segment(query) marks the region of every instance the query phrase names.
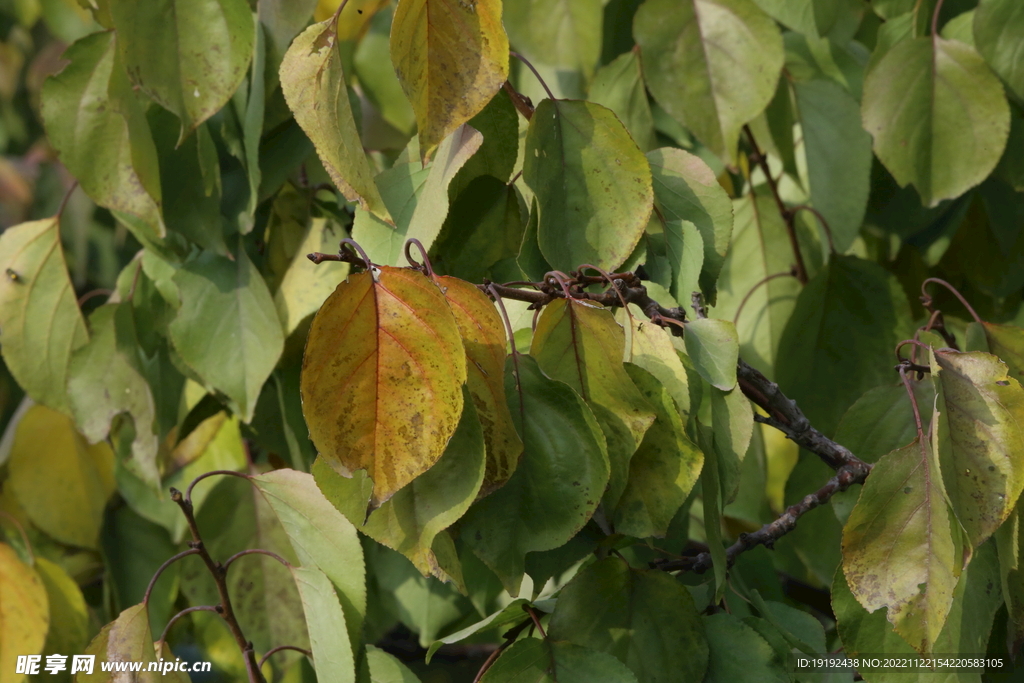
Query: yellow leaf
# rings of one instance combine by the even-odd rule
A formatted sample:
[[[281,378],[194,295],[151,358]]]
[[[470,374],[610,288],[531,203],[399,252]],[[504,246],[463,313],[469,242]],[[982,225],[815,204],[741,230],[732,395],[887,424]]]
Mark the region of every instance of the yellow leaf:
[[[515,429],[506,399],[504,384],[504,371],[506,352],[506,336],[502,322],[493,304],[476,286],[454,277],[443,276],[438,278],[455,318],[462,336],[467,358],[467,386],[481,422],[486,448],[486,459],[484,480],[478,495],[482,497],[502,486],[515,470],[523,451],[523,444]]]
[[[49,614],[46,591],[43,584],[35,570],[21,561],[11,546],[0,543],[0,683],[14,683],[24,680],[24,674],[15,674],[18,655],[32,655],[41,653],[49,626]]]
[[[381,9],[387,5],[389,0],[348,0],[347,4],[338,17],[337,26],[338,41],[358,41],[365,33],[373,16]],[[318,22],[326,21],[332,17],[343,0],[319,0],[314,13],[314,20]]]
[[[51,625],[47,634],[43,655],[79,653],[88,645],[91,626],[88,609],[83,595],[78,585],[61,566],[42,557],[36,557],[35,569],[42,581],[47,595]]]
[[[375,483],[369,506],[374,509],[439,460],[459,421],[463,409],[462,386],[467,376],[465,354],[456,321],[441,291],[430,279],[415,270],[386,267],[352,276],[327,299],[312,323],[304,356],[300,386],[303,410],[312,440],[325,460],[344,477],[364,469]]]
[[[333,181],[348,200],[359,202],[360,206],[387,222],[392,222],[373,178],[374,174],[364,152],[351,107],[335,29],[329,20],[309,27],[295,39],[282,61],[279,73],[285,99],[297,122],[313,143],[324,166]]]
[[[391,35],[391,54],[398,78],[413,107],[418,125],[421,155],[426,158],[444,138],[483,109],[508,78],[509,45],[501,20],[502,0],[400,0],[394,16]]]
[[[36,405],[27,412],[17,427],[9,461],[9,487],[35,526],[62,543],[96,549],[105,505],[115,489],[113,452],[106,441],[91,445],[76,431],[70,418],[44,406]]]

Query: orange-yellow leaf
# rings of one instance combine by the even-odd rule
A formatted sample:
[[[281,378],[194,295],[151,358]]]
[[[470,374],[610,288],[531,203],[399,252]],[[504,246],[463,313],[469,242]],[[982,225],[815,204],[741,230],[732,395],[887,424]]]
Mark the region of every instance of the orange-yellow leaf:
[[[467,380],[466,357],[455,318],[438,286],[416,270],[384,267],[350,277],[326,300],[312,323],[305,351],[300,386],[303,410],[312,440],[325,460],[344,477],[364,469],[375,484],[369,505],[373,510],[438,461],[457,426],[463,407],[462,384]]]
[[[450,133],[481,111],[502,86],[508,76],[509,44],[501,19],[502,0],[400,0],[394,16],[390,41],[392,60],[399,79],[416,115],[421,153],[425,158]]]
[[[6,544],[0,544],[0,681],[19,681],[21,676],[15,675],[17,656],[39,654],[44,645],[49,624],[48,600],[44,585],[34,569],[22,562],[12,547]]]
[[[502,321],[490,300],[475,286],[458,278],[443,276],[438,279],[454,315],[463,339],[467,362],[467,385],[482,426],[486,451],[486,460],[484,480],[479,495],[482,497],[502,486],[515,470],[523,451],[523,444],[515,429],[506,399],[504,385],[504,371],[506,352],[506,336]]]

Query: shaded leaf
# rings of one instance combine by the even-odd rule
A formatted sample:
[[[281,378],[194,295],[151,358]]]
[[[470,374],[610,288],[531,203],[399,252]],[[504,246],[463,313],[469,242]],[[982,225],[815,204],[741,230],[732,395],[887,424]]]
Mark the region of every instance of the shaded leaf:
[[[160,213],[161,193],[157,154],[141,104],[132,92],[118,55],[114,32],[93,33],[76,42],[63,56],[70,62],[64,70],[47,80],[42,91],[42,114],[50,142],[59,152],[61,161],[80,182],[84,191],[100,205],[133,218],[128,225],[141,240],[153,242],[163,236],[165,231]]]
[[[88,342],[88,335],[65,264],[58,222],[52,218],[7,228],[0,237],[0,267],[4,268],[6,276],[0,278],[0,346],[5,364],[18,383],[36,400],[57,410],[70,414],[70,406],[65,392],[71,353]]]
[[[1024,28],[1024,7],[1010,0],[982,0],[978,4],[973,23],[973,32],[976,45],[987,63],[1019,99],[1024,100],[1024,57],[1020,52],[1018,39]]]
[[[600,0],[524,0],[507,3],[504,21],[514,48],[533,60],[550,66],[592,73],[600,58],[602,27],[602,4]]]
[[[528,600],[520,598],[512,601],[508,605],[477,622],[461,630],[441,638],[431,644],[426,655],[428,665],[434,653],[444,645],[460,642],[477,633],[489,630],[503,628],[517,623],[521,623],[530,618],[522,606],[529,604]]]
[[[1009,376],[1006,365],[996,357],[983,352],[961,353],[950,350],[936,350],[932,378],[936,386],[938,418],[937,431],[937,447],[950,502],[972,546],[977,548],[1009,517],[1024,486],[1024,465],[1018,456],[1024,449],[1024,394],[1019,382]]]
[[[622,314],[617,314],[617,318],[629,331],[625,352],[624,360],[642,368],[655,377],[664,387],[675,403],[675,407],[684,423],[688,421],[691,405],[688,374],[678,353],[673,345],[670,332],[665,328],[635,319],[630,319]],[[639,313],[633,306],[630,311],[635,314]]]
[[[50,621],[45,643],[41,651],[42,655],[82,652],[88,644],[92,626],[88,609],[82,591],[72,577],[59,565],[43,557],[35,557],[34,568],[45,588]],[[71,680],[69,675],[65,675],[63,680]],[[0,595],[0,605],[5,601]]]
[[[0,680],[14,682],[23,680],[23,675],[15,674],[18,655],[37,654],[42,651],[50,624],[50,615],[46,588],[44,582],[33,568],[21,561],[14,549],[5,543],[0,543],[0,673]]]
[[[700,376],[717,388],[727,392],[736,385],[736,369],[739,347],[735,326],[730,322],[718,319],[705,318],[690,321],[685,328],[684,341],[687,352]]]
[[[526,638],[513,644],[487,670],[481,679],[481,683],[591,683],[635,683],[637,679],[629,668],[609,654],[571,643]]]
[[[313,321],[304,355],[301,383],[303,409],[312,439],[322,456],[344,477],[362,468],[374,482],[369,505],[374,509],[439,460],[463,410],[461,386],[466,379],[465,355],[457,324],[445,298],[433,281],[416,271],[386,267],[378,271],[353,275],[328,298]]]
[[[470,183],[479,176],[488,175],[504,182],[509,181],[517,162],[520,143],[519,116],[507,92],[502,88],[488,103],[481,112],[468,121],[470,126],[484,137],[479,149],[462,167],[449,186],[449,196],[456,199]]]
[[[727,162],[735,161],[740,128],[761,113],[772,99],[784,60],[781,36],[773,22],[751,0],[646,0],[634,18],[634,35],[641,50],[647,86],[658,103],[717,155]]]
[[[466,384],[482,428],[486,454],[485,472],[479,495],[484,496],[502,486],[514,472],[523,453],[523,445],[512,419],[504,388],[504,372],[506,353],[506,331],[494,305],[477,287],[459,279],[445,276],[437,279],[453,313],[461,335],[466,354],[467,380]]]
[[[421,155],[426,159],[441,141],[482,110],[508,78],[508,40],[501,22],[502,4],[499,0],[477,0],[472,3],[453,3],[442,0],[402,0],[396,9],[391,30],[391,56],[397,75],[416,115]]]
[[[317,266],[307,258],[307,254],[314,252],[328,252],[334,250],[343,232],[325,218],[313,218],[289,263],[274,294],[274,300],[286,337],[296,330],[302,322],[317,311],[323,302],[349,274],[349,264],[340,263]]]
[[[415,131],[415,115],[398,79],[390,55],[390,33],[393,15],[393,5],[386,0],[371,0],[374,4],[372,8],[382,7],[373,14],[365,36],[358,39],[353,60],[354,71],[362,91],[379,112],[384,121],[399,132],[403,141],[408,139]],[[358,17],[358,8],[351,3],[339,17],[339,37],[343,35],[343,24],[347,18]],[[342,43],[343,56],[346,45],[351,43]],[[363,17],[368,13],[364,10]]]
[[[839,16],[841,0],[755,0],[760,8],[777,20],[791,29],[813,37],[824,36],[836,22]]]
[[[697,682],[702,680],[708,664],[708,643],[692,599],[684,586],[665,573],[654,570],[633,570],[621,559],[609,557],[585,568],[562,590],[548,629],[550,639],[567,641],[612,654],[631,669],[641,683],[668,680]]]
[[[354,683],[356,679],[355,663],[351,641],[341,636],[347,629],[345,615],[331,582],[321,570],[315,567],[305,566],[290,568],[301,599],[309,634],[314,667],[319,680],[337,681],[341,683]]]
[[[626,483],[630,460],[655,418],[653,409],[633,383],[622,364],[624,353],[624,331],[615,321],[611,312],[604,308],[574,300],[559,299],[545,306],[538,320],[531,348],[539,366],[550,378],[567,383],[590,407],[596,416],[607,441],[612,477],[604,499],[610,508],[616,505]]]
[[[90,446],[77,431],[69,418],[42,405],[35,405],[28,410],[17,425],[8,463],[9,475],[7,486],[24,508],[33,524],[61,543],[96,549],[106,503],[115,490],[113,453],[108,443],[102,442]]]
[[[718,613],[702,618],[702,622],[709,646],[708,672],[704,682],[709,683],[732,683],[777,681],[781,682],[790,680],[783,662],[779,662],[779,656],[768,642],[754,629],[736,616],[728,613]],[[738,651],[742,651],[743,657],[735,656]]]
[[[339,189],[351,201],[358,201],[361,207],[385,221],[391,222],[392,218],[374,181],[372,168],[364,153],[351,108],[335,28],[329,20],[309,27],[295,39],[285,56],[280,69],[282,88],[289,107],[305,133],[313,143],[324,166]]]
[[[302,566],[316,568],[323,572],[336,589],[349,631],[350,642],[359,642],[362,634],[362,623],[366,610],[365,568],[358,536],[353,525],[338,512],[323,495],[310,474],[281,468],[249,479],[263,495],[279,519]],[[311,583],[317,583],[316,579],[310,578]]]
[[[641,151],[645,152],[654,148],[656,143],[653,119],[640,67],[639,55],[632,50],[620,55],[597,71],[590,86],[588,100],[609,108],[620,119]]]
[[[703,463],[703,454],[685,434],[685,426],[669,393],[655,377],[638,366],[627,363],[626,371],[646,400],[655,410],[656,418],[630,461],[627,483],[613,515],[613,521],[616,532],[640,538],[664,537],[674,516],[697,482]]]
[[[726,392],[714,387],[710,387],[710,398],[712,417],[711,425],[714,432],[714,445],[718,458],[723,505],[727,505],[735,500],[740,484],[741,465],[745,457],[753,434],[754,418],[753,409],[750,402],[738,387]]]
[[[733,207],[728,195],[718,182],[713,171],[700,158],[681,149],[663,148],[648,153],[657,205],[667,220],[666,231],[674,221],[690,222],[699,231],[703,244],[703,260],[700,276],[700,287],[713,305],[716,301],[717,285],[731,241],[733,228]],[[679,301],[687,302],[692,292],[674,288],[674,293]],[[686,246],[684,229],[683,246]],[[680,279],[677,272],[676,283]]]
[[[984,322],[984,328],[985,338],[987,339],[989,350],[1007,364],[1010,374],[1020,382],[1024,382],[1024,330],[1018,327]]]
[[[625,128],[611,111],[600,105],[583,101],[545,99],[539,104],[530,122],[526,140],[523,179],[536,196],[539,207],[538,239],[541,251],[553,267],[568,271],[586,262],[610,270],[623,263],[639,241],[652,209],[653,194],[649,165]]]
[[[253,16],[246,0],[167,0],[160,3],[112,2],[111,11],[126,69],[134,84],[162,106],[177,115],[182,124],[181,141],[200,124],[223,107],[242,82],[252,58],[255,35]],[[211,54],[210,44],[217,44],[218,50]]]
[[[370,673],[370,683],[419,683],[419,678],[395,656],[369,644],[366,648],[366,656]]]
[[[544,376],[535,360],[528,356],[512,356],[506,364],[505,387],[513,418],[525,446],[519,466],[505,485],[470,508],[461,523],[461,538],[499,577],[510,594],[517,595],[524,570],[526,553],[557,548],[571,539],[590,518],[600,501],[608,481],[609,467],[605,440],[591,411],[573,390],[564,384]]]
[[[979,183],[992,171],[1003,152],[1009,131],[1009,108],[1000,84],[974,49],[967,45],[933,36],[904,40],[898,43],[870,69],[865,80],[862,107],[863,126],[874,138],[874,152],[902,187],[911,182],[919,192],[924,206],[934,206],[944,199],[956,197]]]
[[[931,652],[949,612],[963,560],[961,530],[951,510],[943,487],[933,444],[919,435],[915,442],[880,457],[863,487],[860,498],[843,531],[843,568],[853,594],[869,613],[886,606],[888,620],[905,640],[920,652]]]

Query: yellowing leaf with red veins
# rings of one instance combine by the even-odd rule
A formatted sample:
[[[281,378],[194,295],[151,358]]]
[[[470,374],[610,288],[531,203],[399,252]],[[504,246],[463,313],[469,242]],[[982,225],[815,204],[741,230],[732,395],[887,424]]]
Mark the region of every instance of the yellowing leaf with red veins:
[[[14,549],[6,544],[0,544],[0,681],[20,681],[23,677],[15,674],[18,655],[38,655],[43,648],[49,626],[49,613],[47,596],[44,584],[35,570],[21,561]]]
[[[655,418],[655,412],[631,380],[622,363],[625,347],[624,330],[615,321],[611,311],[593,304],[559,299],[547,305],[539,318],[531,349],[542,371],[551,378],[564,382],[574,389],[592,409],[606,437],[611,468],[611,480],[604,499],[609,508],[614,508],[626,485],[630,460]]]
[[[355,201],[384,221],[393,222],[374,180],[374,173],[365,155],[350,103],[335,26],[328,20],[309,27],[295,39],[285,55],[279,72],[285,99],[297,122],[313,143],[324,166],[333,181],[348,200]]]
[[[374,509],[419,475],[425,472],[440,458],[459,421],[463,407],[462,385],[467,377],[465,353],[456,320],[438,286],[416,270],[387,267],[352,276],[327,299],[312,323],[305,350],[300,386],[304,415],[313,441],[321,455],[344,477],[365,469],[374,484],[369,508]]]
[[[932,443],[925,437],[885,455],[876,463],[844,528],[842,545],[843,567],[851,592],[869,613],[887,606],[887,617],[901,636],[918,651],[928,652],[941,632],[951,606],[962,563],[960,528],[952,514],[942,483]]]
[[[997,357],[983,352],[962,353],[950,350],[935,351],[932,378],[936,388],[939,415],[937,443],[944,479],[951,503],[974,549],[984,542],[1009,516],[1024,487],[1024,390],[1019,382],[1008,374],[1007,365]]]
[[[418,125],[421,154],[426,158],[446,136],[482,110],[508,78],[509,44],[501,19],[502,0],[400,0],[393,19],[390,41],[392,60],[401,85],[412,105]]]
[[[515,470],[523,451],[523,444],[515,428],[506,399],[504,387],[504,371],[506,352],[506,336],[502,321],[490,299],[475,286],[458,278],[445,276],[437,278],[454,315],[463,339],[467,363],[467,385],[482,426],[486,451],[485,475],[479,496],[484,496],[502,486]]]

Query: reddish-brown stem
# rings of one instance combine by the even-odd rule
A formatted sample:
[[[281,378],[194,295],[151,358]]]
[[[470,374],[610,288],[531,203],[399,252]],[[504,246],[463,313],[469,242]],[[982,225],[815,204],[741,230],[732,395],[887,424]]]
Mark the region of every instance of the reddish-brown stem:
[[[944,0],[938,0],[934,9],[931,21],[931,34],[934,41],[934,38],[938,37],[938,22],[939,16]]]
[[[74,180],[62,199],[55,217],[59,221],[61,218],[70,198],[79,185],[78,180]]]
[[[12,515],[0,509],[0,517],[5,518],[13,524],[18,531],[26,548],[26,552],[29,558],[29,563],[34,565],[35,559],[33,550],[27,534],[22,524]]]
[[[923,441],[924,437],[923,428],[920,412],[915,394],[906,373],[907,366],[899,366],[899,372],[900,376],[912,405],[918,438]]]
[[[758,288],[774,279],[782,277],[795,277],[795,270],[785,272],[775,273],[767,276],[753,285],[749,291],[744,296],[734,316],[733,324],[736,325],[745,306],[750,298]]]
[[[431,279],[435,279],[434,272],[426,250],[421,242],[415,238],[408,238],[405,244],[404,250],[405,256],[410,265],[415,269],[424,271]],[[412,256],[410,250],[411,245],[417,247],[421,255],[422,263],[416,261]]]
[[[219,614],[217,606],[204,606],[195,606],[187,608],[177,613],[170,618],[162,632],[158,642],[166,642],[167,635],[174,624],[181,618],[191,613],[202,611],[207,611]]]
[[[509,81],[506,80],[503,86],[505,90],[508,94],[513,104],[517,110],[527,121],[531,120],[534,110],[532,103],[529,98],[523,95],[516,90]]]
[[[556,99],[552,92],[537,70],[528,60],[518,53],[510,50],[510,54],[529,68],[540,83],[550,99],[553,101]]]
[[[942,279],[933,277],[924,280],[921,287],[922,295],[921,300],[925,307],[930,311],[932,304],[932,298],[927,289],[927,285],[931,283],[939,284],[949,290],[960,302],[966,309],[977,323],[983,324],[983,321],[966,299],[955,287],[948,282]]]
[[[78,308],[80,308],[88,301],[98,296],[105,296],[109,297],[113,294],[112,290],[106,289],[94,289],[82,295],[77,301]]]
[[[830,253],[837,254],[829,223],[818,210],[808,205],[804,204],[793,207],[790,211],[795,214],[802,210],[812,213],[817,219],[825,232],[829,245]]]
[[[527,626],[533,624],[532,620],[525,620],[507,631],[503,636],[505,640],[484,662],[474,678],[472,683],[478,683],[486,672],[503,652],[516,641],[519,635]]]
[[[261,548],[252,548],[240,551],[231,556],[222,563],[223,569],[226,572],[232,563],[241,557],[255,554],[268,556],[276,560],[287,568],[292,568],[291,563],[275,553]]]
[[[781,217],[783,218],[795,260],[796,277],[801,284],[806,284],[808,280],[807,272],[800,249],[795,227],[794,212],[786,207],[779,193],[777,182],[771,174],[768,164],[767,157],[758,146],[749,126],[744,126],[744,130],[753,151],[754,158],[765,176]]]
[[[339,250],[339,255],[344,253],[345,246],[347,246],[354,250],[361,258],[364,266],[366,270],[370,270],[374,265],[362,247],[356,242],[350,238],[344,238],[340,241]]]
[[[187,489],[185,495],[185,500],[191,507],[192,493],[195,486],[201,481],[209,477],[217,475],[228,475],[238,477],[247,480],[251,479],[248,475],[232,470],[213,470],[197,476],[190,484]]]
[[[185,557],[198,554],[199,550],[195,548],[191,548],[175,555],[164,562],[154,573],[148,585],[143,598],[143,603],[148,605],[149,600],[157,581],[164,571],[172,564]]]
[[[523,606],[524,611],[528,613],[541,637],[546,640],[547,638],[546,632],[541,624],[540,619],[536,612],[531,605],[524,603]]]
[[[258,664],[261,669],[264,664],[270,656],[279,652],[289,650],[299,652],[312,659],[312,652],[301,647],[289,645],[276,646],[270,650],[259,660]]]

